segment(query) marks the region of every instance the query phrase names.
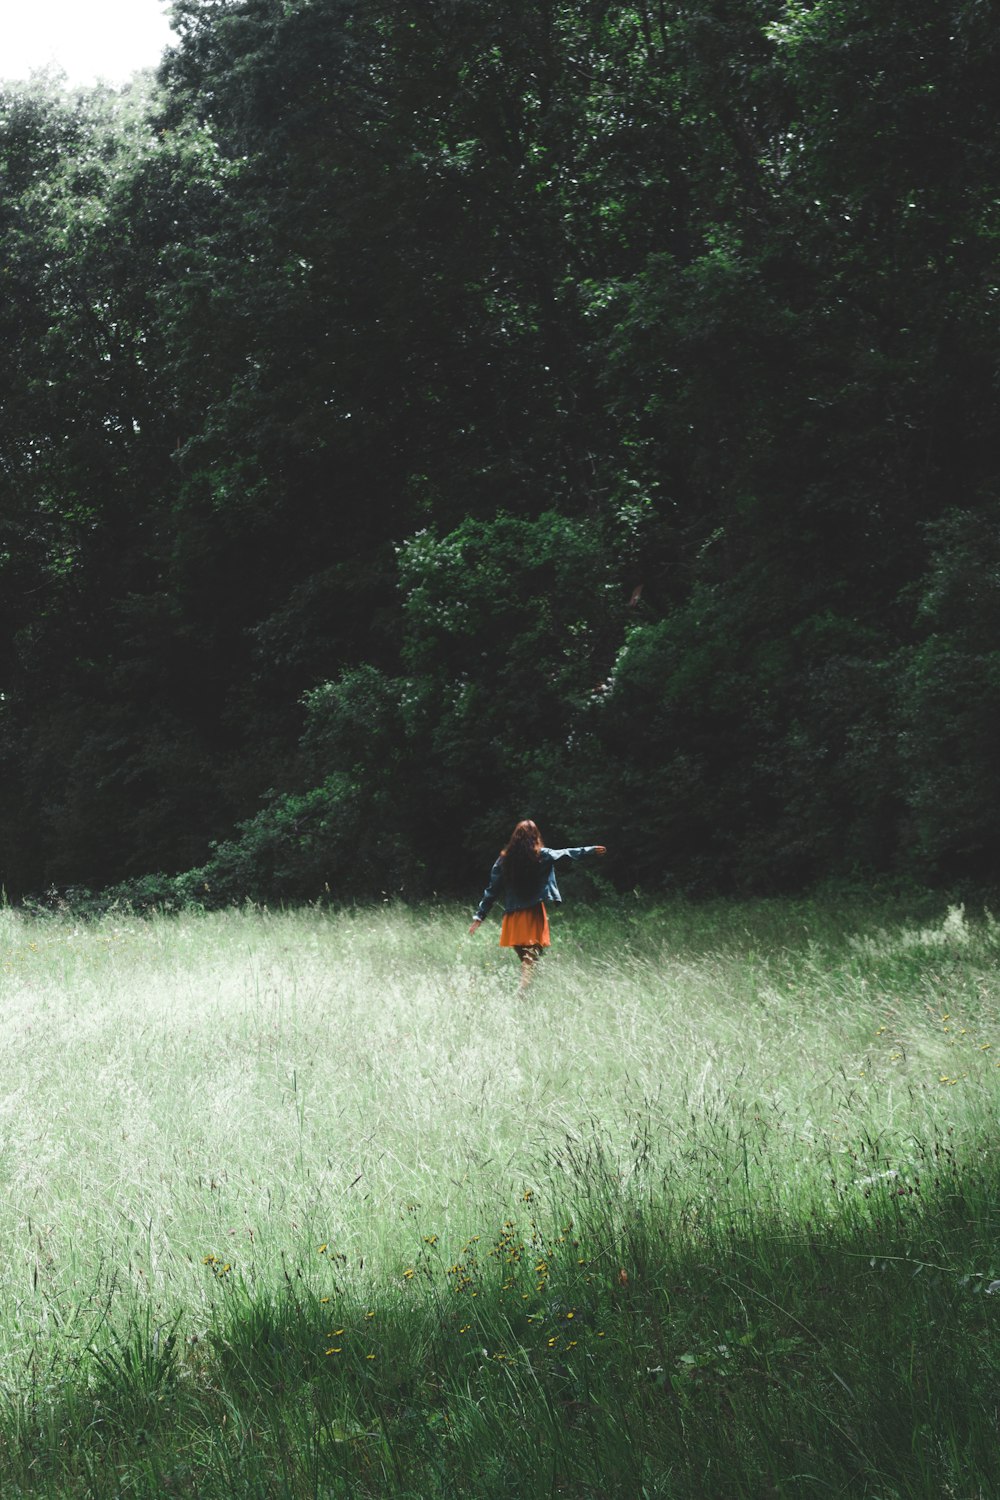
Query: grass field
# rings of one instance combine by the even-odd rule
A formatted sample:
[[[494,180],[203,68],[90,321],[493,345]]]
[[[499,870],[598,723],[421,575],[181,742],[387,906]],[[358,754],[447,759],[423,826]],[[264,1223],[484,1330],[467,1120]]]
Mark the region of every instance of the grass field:
[[[1000,1170],[995,1162],[1000,1074],[1000,927],[987,915],[925,896],[908,907],[844,902],[574,906],[554,918],[554,947],[525,998],[492,926],[471,940],[458,908],[111,916],[92,922],[0,912],[2,1195],[0,1199],[0,1496],[519,1497],[987,1497],[1000,1493],[998,1422]]]

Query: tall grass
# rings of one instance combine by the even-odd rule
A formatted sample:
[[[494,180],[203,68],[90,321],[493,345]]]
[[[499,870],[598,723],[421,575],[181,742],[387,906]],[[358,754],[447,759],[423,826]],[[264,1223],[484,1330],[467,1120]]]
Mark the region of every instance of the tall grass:
[[[829,903],[579,907],[555,918],[554,948],[526,997],[517,997],[515,963],[450,909],[220,913],[140,919],[123,912],[92,923],[0,913],[0,1139],[4,1192],[0,1201],[0,1494],[256,1496],[619,1495],[990,1495],[996,1493],[997,1169],[993,1161],[1000,1079],[998,928],[991,917],[927,899],[909,910]]]

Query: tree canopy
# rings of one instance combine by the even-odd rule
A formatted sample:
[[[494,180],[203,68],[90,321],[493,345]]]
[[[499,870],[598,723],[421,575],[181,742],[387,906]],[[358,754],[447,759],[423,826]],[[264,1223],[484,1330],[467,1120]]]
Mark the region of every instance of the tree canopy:
[[[873,873],[984,881],[999,873],[1000,569],[996,447],[1000,212],[996,26],[972,0],[699,0],[698,5],[576,0],[174,0],[177,42],[154,79],[72,93],[45,81],[0,87],[0,259],[5,360],[0,376],[0,843],[8,892],[122,883],[209,899],[293,899],[455,889],[478,876],[516,816],[535,815],[551,842],[597,837],[612,848],[608,876],[628,886],[761,890]]]

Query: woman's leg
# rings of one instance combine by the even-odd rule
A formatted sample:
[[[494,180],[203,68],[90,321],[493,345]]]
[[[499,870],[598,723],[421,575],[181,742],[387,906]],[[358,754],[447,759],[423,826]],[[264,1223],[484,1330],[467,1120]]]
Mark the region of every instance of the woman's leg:
[[[515,949],[521,962],[521,973],[519,989],[523,992],[530,983],[535,965],[541,957],[542,947],[533,945],[517,945]]]

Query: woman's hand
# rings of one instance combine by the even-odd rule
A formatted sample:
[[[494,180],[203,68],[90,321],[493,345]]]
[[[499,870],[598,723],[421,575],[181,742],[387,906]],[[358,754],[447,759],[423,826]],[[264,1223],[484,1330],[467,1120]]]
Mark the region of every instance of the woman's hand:
[[[597,855],[601,856],[605,855],[607,851],[605,846],[595,846],[595,851]]]
[[[480,919],[474,919],[468,930],[470,935],[475,934],[481,924]]]

